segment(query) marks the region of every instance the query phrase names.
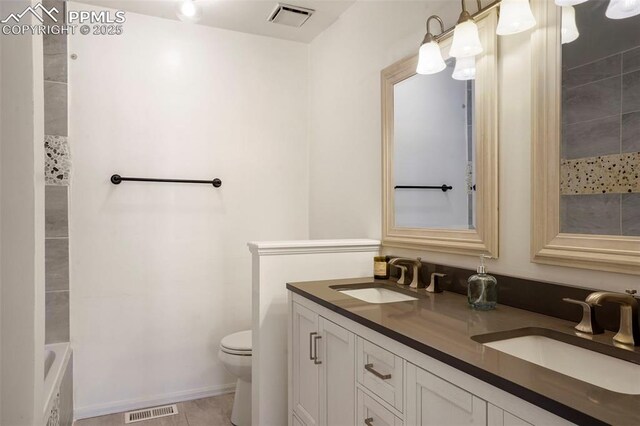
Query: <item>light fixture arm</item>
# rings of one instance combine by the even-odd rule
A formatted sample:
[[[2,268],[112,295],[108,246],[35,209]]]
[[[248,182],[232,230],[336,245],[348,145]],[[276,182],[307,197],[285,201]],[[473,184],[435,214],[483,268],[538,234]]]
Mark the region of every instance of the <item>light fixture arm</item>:
[[[471,16],[472,18],[477,17],[483,15],[493,9],[500,6],[502,0],[495,0],[489,4],[472,15]],[[436,41],[440,40],[453,33],[455,26],[453,26],[448,28],[440,34],[434,37]]]
[[[467,11],[466,6],[466,0],[461,0],[462,8],[462,12]],[[481,0],[476,0],[478,9],[479,12],[482,9]]]
[[[427,19],[426,24],[427,33],[430,33],[429,27],[430,21],[435,19],[440,25],[441,30],[440,33],[444,32],[444,23],[442,19],[438,16],[436,15],[432,15]]]
[[[467,11],[466,6],[466,0],[461,0],[462,7],[462,11],[457,22],[457,24],[459,24],[470,20],[473,21],[473,16]],[[476,14],[482,10],[481,0],[476,0],[478,8],[478,10]]]
[[[441,35],[444,31],[444,23],[442,19],[438,16],[436,15],[431,15],[426,21],[426,28],[427,32],[421,44],[421,45],[433,41],[435,41],[437,36],[434,36],[430,31],[430,23],[432,20],[436,20],[440,25],[440,33]]]

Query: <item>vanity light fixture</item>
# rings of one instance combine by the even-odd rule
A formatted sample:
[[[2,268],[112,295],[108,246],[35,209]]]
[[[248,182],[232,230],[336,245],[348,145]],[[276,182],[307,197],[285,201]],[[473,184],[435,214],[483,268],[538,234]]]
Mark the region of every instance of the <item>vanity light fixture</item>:
[[[476,0],[479,11],[472,15],[467,11],[465,0],[461,0],[462,10],[455,27],[444,30],[444,24],[441,18],[435,15],[430,16],[426,21],[427,32],[421,44],[419,52],[416,73],[421,74],[434,74],[446,69],[438,41],[454,32],[449,57],[456,57],[456,63],[452,78],[459,80],[468,80],[475,79],[476,67],[476,56],[484,51],[480,40],[478,28],[473,18],[482,15],[494,8],[500,7],[500,18],[495,32],[499,35],[505,35],[514,34],[525,31],[536,25],[536,21],[532,13],[529,0],[495,0],[483,9],[480,0]],[[434,36],[429,30],[429,24],[432,19],[438,20],[441,28],[440,34]],[[556,0],[560,1],[576,1],[580,2],[588,0]]]
[[[462,10],[454,30],[452,45],[450,51],[450,56],[458,58],[463,57],[475,56],[483,52],[483,48],[479,36],[478,28],[471,14],[466,9],[465,0],[462,0]],[[480,0],[477,0],[478,10],[482,10]]]
[[[516,34],[528,30],[536,25],[536,21],[533,15],[530,5],[529,0],[502,0],[500,7],[500,15],[496,30],[497,35],[505,35]],[[587,1],[585,0],[576,0],[579,1]],[[564,0],[556,0],[560,1]]]
[[[441,29],[441,33],[444,32],[444,24],[442,20],[439,16],[433,15],[427,19],[426,24],[427,32],[423,40],[419,50],[418,64],[416,69],[416,73],[425,75],[434,74],[440,72],[446,68],[446,65],[442,56],[439,44],[434,36],[429,30],[429,24],[432,19],[438,20]]]
[[[178,18],[182,21],[187,22],[195,22],[199,21],[202,15],[201,8],[195,2],[195,0],[181,0],[178,5],[176,13]]]
[[[575,15],[575,8],[572,6],[562,6],[561,25],[561,43],[564,44],[570,43],[576,40],[579,36],[579,31],[577,27]]]
[[[622,19],[632,17],[640,14],[640,0],[611,0],[606,11],[606,16],[611,19]]]
[[[456,64],[452,76],[453,79],[458,80],[474,80],[476,75],[476,58],[477,57],[473,56],[466,57],[456,58]]]

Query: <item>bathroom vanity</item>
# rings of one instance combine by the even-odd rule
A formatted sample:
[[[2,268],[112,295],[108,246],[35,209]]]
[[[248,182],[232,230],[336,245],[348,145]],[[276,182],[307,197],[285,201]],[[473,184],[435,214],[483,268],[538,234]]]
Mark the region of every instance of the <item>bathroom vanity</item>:
[[[289,425],[301,426],[322,425],[493,425],[640,424],[640,392],[617,388],[613,380],[600,381],[599,375],[579,376],[587,370],[597,371],[601,356],[628,364],[632,378],[627,374],[627,382],[638,382],[640,352],[633,348],[622,350],[611,345],[612,332],[586,338],[577,336],[573,322],[501,305],[494,311],[480,312],[469,309],[464,296],[450,292],[434,294],[387,281],[363,278],[287,284],[289,296]],[[582,368],[573,369],[581,380],[525,360],[517,354],[492,343],[504,344],[522,336],[539,336],[532,339],[576,349],[577,355],[573,361]],[[529,346],[524,353],[536,353],[535,346]],[[622,354],[624,361],[608,356]],[[577,358],[587,349],[585,360]],[[401,301],[393,301],[393,294],[397,294]],[[590,360],[594,347],[598,353]]]

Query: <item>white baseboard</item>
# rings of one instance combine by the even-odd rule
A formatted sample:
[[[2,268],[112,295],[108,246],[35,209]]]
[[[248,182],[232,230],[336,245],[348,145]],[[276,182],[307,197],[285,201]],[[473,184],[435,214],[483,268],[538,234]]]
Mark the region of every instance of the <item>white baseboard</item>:
[[[123,400],[106,403],[74,408],[74,420],[77,420],[111,414],[161,405],[186,401],[214,396],[232,392],[235,390],[235,383],[227,384],[176,392],[148,397],[129,400]]]

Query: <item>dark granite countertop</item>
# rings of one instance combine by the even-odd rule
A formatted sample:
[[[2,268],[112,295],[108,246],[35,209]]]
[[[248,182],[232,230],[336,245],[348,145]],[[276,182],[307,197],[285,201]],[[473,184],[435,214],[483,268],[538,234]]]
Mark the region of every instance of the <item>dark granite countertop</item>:
[[[612,343],[613,332],[593,336],[581,334],[574,330],[574,323],[548,316],[499,304],[495,310],[486,312],[475,311],[469,308],[465,296],[449,292],[433,294],[421,289],[415,290],[391,281],[360,278],[352,279],[304,282],[287,284],[288,289],[329,309],[389,337],[575,423],[590,424],[640,425],[640,396],[614,392],[570,377],[487,347],[472,337],[490,333],[505,332],[501,338],[515,337],[525,334],[544,334],[551,330],[552,338],[569,342],[640,364],[640,351],[639,347],[623,349],[614,347]],[[379,304],[370,304],[339,292],[334,288],[347,287],[370,287],[375,286],[385,287],[418,297],[416,301]]]

